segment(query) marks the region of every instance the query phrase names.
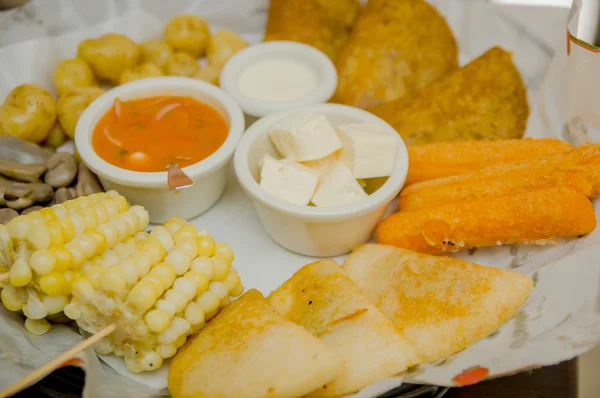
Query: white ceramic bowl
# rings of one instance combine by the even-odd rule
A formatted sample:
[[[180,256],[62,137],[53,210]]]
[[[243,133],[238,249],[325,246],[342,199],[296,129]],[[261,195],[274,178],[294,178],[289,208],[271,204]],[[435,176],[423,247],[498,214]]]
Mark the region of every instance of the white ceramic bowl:
[[[338,104],[321,104],[294,110],[281,112],[264,117],[252,125],[245,133],[238,145],[234,158],[235,171],[241,186],[252,200],[264,228],[274,241],[290,251],[309,256],[324,257],[340,255],[348,252],[358,245],[368,241],[385,212],[389,204],[400,191],[405,181],[408,169],[408,155],[405,144],[393,128],[379,117],[360,109]],[[386,133],[397,139],[398,147],[395,164],[392,173],[385,183],[375,192],[362,201],[348,205],[323,208],[295,205],[274,197],[259,186],[259,162],[265,154],[278,155],[269,138],[269,131],[273,125],[292,113],[299,111],[311,111],[327,116],[331,123],[336,125],[352,122],[365,122],[380,124]]]
[[[246,114],[257,117],[261,117],[275,112],[327,102],[335,91],[337,84],[337,72],[333,63],[324,53],[311,46],[302,43],[290,41],[270,41],[248,47],[235,54],[225,65],[220,75],[220,86],[236,100]],[[268,58],[277,58],[296,61],[310,68],[319,79],[315,89],[300,98],[287,101],[269,101],[257,99],[247,95],[239,89],[238,82],[241,74],[249,65]]]
[[[144,206],[149,211],[151,223],[161,223],[174,216],[188,219],[198,216],[216,203],[224,191],[227,181],[227,165],[233,154],[244,129],[244,117],[240,108],[230,96],[216,86],[194,79],[179,77],[160,77],[139,80],[117,87],[107,92],[93,102],[82,114],[77,125],[75,135],[75,143],[84,163],[97,174],[102,184],[106,190],[114,189],[126,197],[130,203]],[[107,162],[97,155],[91,144],[91,136],[95,126],[101,117],[109,110],[116,98],[124,100],[163,95],[171,95],[188,96],[210,105],[222,114],[229,126],[228,136],[222,146],[208,158],[182,169],[195,182],[194,186],[178,191],[170,191],[167,184],[167,172],[139,172],[122,169]]]

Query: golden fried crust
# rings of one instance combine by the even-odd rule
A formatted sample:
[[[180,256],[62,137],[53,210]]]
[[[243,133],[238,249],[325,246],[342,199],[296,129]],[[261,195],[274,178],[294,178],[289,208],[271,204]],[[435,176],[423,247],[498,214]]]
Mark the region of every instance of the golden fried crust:
[[[264,40],[288,40],[301,42],[312,46],[322,51],[334,61],[337,57],[340,51],[348,41],[352,27],[359,13],[360,5],[357,0],[271,0]]]
[[[498,47],[494,47],[478,58],[444,78],[418,91],[413,95],[367,109],[391,124],[402,137],[408,145],[418,145],[439,142],[483,139],[496,140],[500,139],[521,138],[525,132],[529,111],[526,90],[521,75],[513,63],[511,54]]]
[[[268,397],[277,398],[300,397],[332,380],[342,369],[342,362],[325,344],[299,326],[287,321],[272,308],[258,291],[250,290],[225,309],[200,332],[189,340],[175,356],[169,370],[168,381],[169,390],[174,398],[259,398]]]
[[[364,295],[360,290],[342,271],[334,260],[322,260],[305,266],[268,297],[268,301],[287,319],[304,327],[311,333],[318,337],[337,353],[345,364],[344,370],[332,381],[309,395],[309,397],[332,397],[343,396],[361,389],[380,379],[397,375],[418,362],[414,349],[396,328]]]
[[[479,265],[452,258],[427,255],[383,245],[364,245],[352,253],[342,266],[343,271],[359,286],[367,297],[402,331],[424,362],[431,362],[456,353],[490,334],[512,317],[529,294],[533,284],[529,277],[513,272]]]
[[[504,244],[525,243],[535,243],[544,244],[553,239],[583,235],[595,230],[596,220],[593,206],[586,194],[569,186],[552,187],[491,197],[486,197],[440,204],[409,211],[402,211],[386,218],[378,227],[377,236],[378,242],[425,253],[455,252],[460,249]]]
[[[447,23],[434,7],[422,0],[370,0],[361,13],[352,33],[349,41],[342,51],[336,63],[339,79],[337,90],[331,102],[335,102],[365,108],[400,98],[440,78],[456,68],[458,52],[454,37]]]

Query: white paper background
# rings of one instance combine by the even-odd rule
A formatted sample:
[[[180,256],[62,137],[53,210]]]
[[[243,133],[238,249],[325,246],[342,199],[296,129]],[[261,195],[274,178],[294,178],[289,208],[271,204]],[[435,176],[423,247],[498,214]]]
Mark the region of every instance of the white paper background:
[[[596,259],[600,256],[600,230],[582,239],[567,241],[552,247],[511,247],[479,249],[472,255],[465,253],[460,256],[474,262],[508,268],[534,276],[536,287],[517,317],[506,324],[496,333],[447,360],[419,368],[407,375],[412,381],[451,386],[453,377],[474,366],[487,367],[491,377],[513,372],[519,369],[556,363],[580,354],[600,340],[600,268]],[[50,79],[53,67],[60,59],[72,57],[80,40],[109,32],[121,32],[137,40],[160,36],[165,21],[175,13],[190,12],[204,16],[214,29],[225,27],[236,31],[252,42],[260,41],[266,17],[266,0],[133,1],[47,0],[35,2],[24,9],[0,17],[0,96],[1,99],[17,84],[35,81],[53,91]],[[217,205],[193,222],[219,240],[229,242],[236,254],[235,266],[247,288],[256,288],[267,294],[312,259],[293,254],[279,247],[267,237],[249,200],[240,189],[231,172],[231,181],[224,196]],[[514,52],[514,58],[529,87],[532,100],[552,57],[552,51],[523,26],[501,13],[499,9],[476,1],[436,0],[435,4],[448,19],[459,41],[462,62],[466,62],[493,45],[501,45]],[[4,388],[36,367],[43,364],[82,338],[66,327],[58,327],[45,336],[35,337],[26,334],[18,317],[3,310],[0,320],[0,388]],[[166,367],[154,374],[130,375],[118,359],[107,360],[127,378],[101,366],[92,352],[84,356],[87,375],[85,395],[91,397],[134,396],[141,397],[164,394]],[[562,131],[548,115],[556,115],[559,104],[553,96],[555,79],[547,79],[541,91],[546,96],[539,98],[540,112],[534,102],[527,136],[559,136]],[[399,382],[379,383],[371,388],[386,390]],[[560,66],[553,65],[554,73],[560,76]],[[361,398],[378,394],[365,391]]]

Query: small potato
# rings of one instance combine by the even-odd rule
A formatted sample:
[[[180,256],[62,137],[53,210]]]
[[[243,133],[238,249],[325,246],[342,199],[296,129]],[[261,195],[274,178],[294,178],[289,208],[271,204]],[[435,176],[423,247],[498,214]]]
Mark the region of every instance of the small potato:
[[[83,40],[78,47],[78,56],[87,62],[91,67],[95,76],[99,79],[108,81],[112,83],[117,83],[120,76],[124,70],[137,64],[140,58],[140,49],[132,40],[125,35],[110,33],[94,39]]]
[[[229,59],[236,53],[244,48],[248,47],[248,43],[238,35],[228,30],[222,30],[210,36],[207,47],[206,53],[209,64],[217,67],[222,68]]]
[[[96,87],[82,87],[67,93],[60,98],[57,105],[58,111],[58,119],[63,130],[69,138],[73,139],[75,132],[75,128],[81,114],[87,107],[91,103],[98,97],[104,93],[103,89]]]
[[[152,77],[164,76],[160,67],[152,63],[144,63],[132,67],[125,70],[122,74],[119,79],[119,84],[123,84],[137,80]]]
[[[53,74],[53,82],[57,90],[58,98],[67,92],[80,87],[97,87],[97,82],[95,78],[91,67],[83,60],[79,58],[73,59],[66,59],[59,62],[56,67]]]
[[[45,139],[56,120],[57,116],[57,106],[53,98],[49,92],[38,85],[32,84],[24,84],[13,89],[8,95],[0,107],[0,136],[4,135],[15,136],[28,141],[39,143]]]
[[[164,35],[168,44],[176,50],[183,51],[188,53],[196,58],[204,55],[209,36],[209,29],[208,25],[201,17],[193,15],[182,14],[174,17],[166,24]]]
[[[51,129],[49,133],[44,141],[44,145],[56,148],[62,145],[68,139],[61,126],[58,120]]]
[[[193,57],[187,53],[178,51],[174,53],[167,62],[165,70],[166,74],[172,76],[181,76],[190,77],[196,74],[200,69],[200,67],[197,60]]]
[[[172,56],[173,51],[166,41],[161,39],[152,39],[140,43],[139,46],[141,50],[141,62],[145,63],[148,62],[152,63],[164,69],[168,60]]]
[[[208,66],[201,68],[197,73],[193,75],[194,78],[208,82],[214,85],[219,85],[219,80],[221,68],[212,65],[208,65]]]

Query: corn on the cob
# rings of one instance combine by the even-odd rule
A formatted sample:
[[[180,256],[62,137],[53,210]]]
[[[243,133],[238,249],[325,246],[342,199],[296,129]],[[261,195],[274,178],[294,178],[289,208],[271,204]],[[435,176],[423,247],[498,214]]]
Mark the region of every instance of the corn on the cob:
[[[223,243],[217,243],[203,231],[197,232],[194,226],[178,219],[171,219],[162,226],[156,227],[149,233],[137,233],[134,238],[133,251],[125,256],[108,256],[112,260],[106,263],[106,253],[93,259],[85,271],[73,284],[73,298],[63,311],[66,315],[77,322],[80,328],[90,333],[95,333],[112,324],[116,325],[117,330],[93,347],[100,354],[113,354],[124,357],[126,366],[133,372],[151,371],[160,367],[165,359],[172,357],[185,342],[187,337],[204,326],[205,322],[230,303],[230,297],[238,297],[244,290],[237,272],[230,267],[234,257],[230,247]]]
[[[147,212],[140,206],[129,207],[125,198],[114,191],[79,198],[13,218],[0,232],[1,266],[4,271],[8,263],[9,280],[0,296],[5,307],[13,312],[21,310],[28,320],[25,324],[26,328],[35,334],[49,330],[49,324],[41,322],[46,316],[60,313],[70,300],[72,283],[80,276],[83,271],[93,265],[90,260],[109,249],[117,253],[133,251],[136,240],[133,236],[147,227],[149,220]]]

